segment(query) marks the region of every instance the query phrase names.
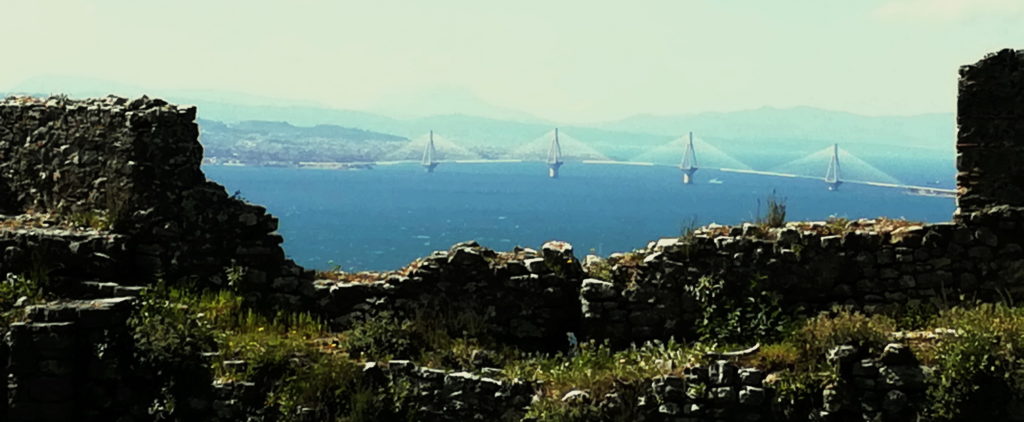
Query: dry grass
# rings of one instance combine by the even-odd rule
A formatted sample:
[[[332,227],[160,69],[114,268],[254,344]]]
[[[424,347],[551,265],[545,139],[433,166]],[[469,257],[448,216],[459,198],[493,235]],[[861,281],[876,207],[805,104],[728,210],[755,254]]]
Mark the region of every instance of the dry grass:
[[[66,216],[50,213],[39,213],[30,211],[23,214],[7,216],[0,218],[0,230],[39,229],[59,229],[77,232],[97,231],[99,226],[89,224],[85,224],[72,216]]]
[[[366,271],[354,273],[350,273],[338,270],[328,270],[326,271],[317,271],[316,278],[322,280],[330,280],[339,282],[354,283],[371,283],[385,280],[391,275],[396,274],[396,272],[376,272]]]

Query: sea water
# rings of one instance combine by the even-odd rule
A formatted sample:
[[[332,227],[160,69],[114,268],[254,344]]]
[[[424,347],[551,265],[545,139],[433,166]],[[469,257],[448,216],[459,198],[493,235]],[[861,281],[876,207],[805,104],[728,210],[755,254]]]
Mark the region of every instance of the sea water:
[[[889,217],[931,222],[948,221],[956,207],[952,198],[914,196],[897,189],[848,184],[830,192],[822,181],[732,173],[701,168],[695,175],[695,184],[682,185],[680,171],[670,167],[568,163],[562,167],[559,179],[549,179],[544,163],[501,163],[471,164],[443,163],[432,174],[413,164],[384,165],[368,170],[326,170],[294,168],[203,166],[208,177],[249,201],[265,206],[280,219],[280,232],[285,238],[284,248],[289,257],[307,268],[324,269],[339,266],[346,271],[398,269],[416,258],[470,239],[495,250],[508,250],[517,245],[536,248],[550,239],[572,242],[579,257],[591,252],[602,255],[644,247],[652,239],[676,236],[694,224],[734,224],[752,220],[765,213],[767,196],[773,195],[786,203],[787,220],[823,220],[831,216],[850,218]]]

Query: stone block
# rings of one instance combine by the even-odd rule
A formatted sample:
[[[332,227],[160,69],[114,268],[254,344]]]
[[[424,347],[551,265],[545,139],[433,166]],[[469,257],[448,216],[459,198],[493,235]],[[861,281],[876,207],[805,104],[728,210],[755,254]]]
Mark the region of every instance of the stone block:
[[[708,379],[710,384],[714,386],[729,385],[735,385],[737,382],[738,370],[734,363],[724,360],[719,360],[711,363],[708,367]]]
[[[613,283],[592,278],[588,278],[583,281],[580,293],[584,299],[592,301],[600,301],[613,299],[618,296],[618,292]]]

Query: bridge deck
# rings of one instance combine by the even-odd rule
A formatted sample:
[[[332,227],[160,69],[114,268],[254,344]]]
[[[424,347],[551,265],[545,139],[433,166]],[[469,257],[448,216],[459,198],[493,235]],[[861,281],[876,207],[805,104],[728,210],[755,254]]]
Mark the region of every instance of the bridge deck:
[[[947,197],[954,197],[957,191],[953,189],[879,182],[852,180],[840,180],[845,184],[855,184],[887,188],[901,189],[924,195],[930,195]],[[825,177],[818,177],[785,173],[755,170],[726,168],[712,169],[724,172],[775,177],[805,179],[826,182]],[[437,160],[435,163],[476,164],[513,163],[532,162],[528,160],[516,159],[469,159],[465,160]],[[614,160],[581,160],[581,164],[594,165],[618,165],[641,166],[657,166],[676,167],[667,165],[650,162],[618,161]],[[397,160],[395,161],[355,162],[337,163],[348,165],[391,165],[420,163],[415,160]]]

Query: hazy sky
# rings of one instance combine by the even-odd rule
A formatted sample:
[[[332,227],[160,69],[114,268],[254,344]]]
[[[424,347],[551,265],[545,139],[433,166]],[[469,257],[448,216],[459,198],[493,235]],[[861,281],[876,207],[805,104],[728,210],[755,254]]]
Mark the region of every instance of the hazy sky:
[[[957,67],[980,59],[987,52],[1006,47],[1024,48],[1024,0],[828,0],[490,1],[468,0],[278,1],[0,0],[0,39],[4,39],[0,67],[0,91],[41,75],[67,75],[112,80],[154,91],[178,89],[232,91],[278,98],[310,100],[341,108],[368,109],[421,101],[433,92],[472,93],[488,103],[555,120],[580,122],[612,119],[640,113],[674,113],[804,105],[869,114],[907,114],[954,111]]]

